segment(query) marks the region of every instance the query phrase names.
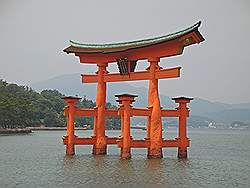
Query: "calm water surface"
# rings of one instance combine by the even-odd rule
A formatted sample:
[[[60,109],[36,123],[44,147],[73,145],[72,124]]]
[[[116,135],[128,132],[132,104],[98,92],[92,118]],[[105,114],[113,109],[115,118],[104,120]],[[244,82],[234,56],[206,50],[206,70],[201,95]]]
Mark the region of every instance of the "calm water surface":
[[[146,149],[132,149],[132,160],[119,160],[119,150],[114,146],[109,146],[107,156],[91,156],[91,147],[87,146],[76,146],[76,155],[73,157],[65,157],[65,148],[62,144],[61,137],[66,133],[63,131],[58,131],[54,132],[42,131],[35,132],[29,135],[0,136],[0,187],[23,187],[27,188],[44,187],[148,187],[234,187],[250,187],[250,131],[236,130],[189,129],[189,135],[191,142],[191,146],[189,149],[189,158],[186,160],[178,160],[176,157],[176,149],[164,149],[164,159],[146,159]],[[135,130],[132,135],[136,138],[145,138],[146,131],[139,130]],[[82,136],[90,136],[92,131],[81,131],[76,134]],[[119,131],[107,131],[108,136],[115,136],[119,135]],[[165,135],[172,138],[177,134],[172,130]]]

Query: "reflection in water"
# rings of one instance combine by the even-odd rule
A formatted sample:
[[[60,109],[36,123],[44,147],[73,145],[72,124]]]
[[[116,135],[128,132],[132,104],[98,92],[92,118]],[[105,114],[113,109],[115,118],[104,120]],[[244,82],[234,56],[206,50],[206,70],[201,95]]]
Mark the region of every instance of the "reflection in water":
[[[188,166],[190,161],[189,159],[177,159],[175,163],[176,168],[184,168]]]
[[[120,173],[125,175],[130,176],[133,174],[134,170],[133,162],[130,158],[129,160],[124,159],[120,159],[118,160],[117,161],[117,166],[118,164],[117,168],[119,169]]]
[[[123,187],[124,185],[132,187],[165,187],[162,185],[168,185],[173,186],[177,183],[178,185],[182,185],[182,180],[185,180],[187,182],[188,177],[185,169],[188,165],[188,160],[168,159],[150,159],[134,158],[127,160],[119,159],[118,155],[114,156],[102,155],[80,155],[82,156],[64,157],[63,168],[65,179],[73,181],[75,185],[79,185],[83,184],[90,187],[92,186],[99,187],[116,187],[120,186]]]
[[[149,159],[145,160],[145,162],[147,167],[147,171],[148,170],[153,172],[156,171],[162,167],[162,163],[163,159]]]
[[[144,169],[148,172],[147,174],[148,178],[146,179],[148,179],[148,183],[147,184],[158,186],[162,185],[161,184],[162,172],[163,159],[148,159],[146,160],[145,161],[146,165],[146,169]]]

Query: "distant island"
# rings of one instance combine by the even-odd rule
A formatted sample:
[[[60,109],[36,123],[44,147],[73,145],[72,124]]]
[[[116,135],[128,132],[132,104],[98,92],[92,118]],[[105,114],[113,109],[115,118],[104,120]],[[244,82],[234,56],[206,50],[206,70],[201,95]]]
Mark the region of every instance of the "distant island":
[[[0,80],[0,129],[23,129],[27,127],[66,127],[66,120],[63,114],[63,109],[65,106],[64,100],[61,98],[65,95],[56,90],[44,90],[39,93],[26,86],[18,86],[17,84],[9,83],[3,80]],[[75,127],[86,127],[89,129],[93,129],[93,117],[77,117],[75,121]],[[107,129],[120,129],[120,122],[119,118],[107,118],[106,121]],[[77,103],[77,106],[83,108],[91,108],[95,107],[95,103],[91,100],[89,100],[84,97],[82,100]],[[107,102],[106,107],[109,108],[118,108]]]

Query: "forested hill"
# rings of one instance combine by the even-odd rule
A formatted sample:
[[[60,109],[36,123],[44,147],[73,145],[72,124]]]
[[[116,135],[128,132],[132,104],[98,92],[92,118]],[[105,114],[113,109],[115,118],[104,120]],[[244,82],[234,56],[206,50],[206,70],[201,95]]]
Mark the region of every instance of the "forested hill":
[[[9,83],[3,80],[0,80],[0,128],[20,128],[32,126],[39,126],[43,125],[49,127],[65,126],[65,119],[63,115],[63,108],[66,105],[61,97],[65,96],[56,90],[44,90],[39,93],[26,86],[19,86],[15,84]],[[76,119],[76,126],[90,125],[89,126],[91,129],[93,125],[93,117],[80,117]],[[79,102],[77,104],[78,107],[91,108],[95,106],[94,101],[84,98]],[[107,129],[119,128],[120,124],[119,119],[111,118],[107,119],[108,123]],[[107,108],[117,108],[109,103],[107,103]]]

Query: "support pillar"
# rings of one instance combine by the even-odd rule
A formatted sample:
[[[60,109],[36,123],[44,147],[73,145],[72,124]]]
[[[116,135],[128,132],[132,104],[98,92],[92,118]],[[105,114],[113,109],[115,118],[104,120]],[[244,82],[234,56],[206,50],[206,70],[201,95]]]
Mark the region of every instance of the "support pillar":
[[[94,126],[93,133],[94,131],[93,138],[96,138],[96,142],[93,146],[93,154],[98,155],[106,154],[107,152],[107,145],[105,133],[105,118],[106,98],[106,82],[104,82],[104,74],[107,74],[107,69],[106,71],[107,64],[105,63],[96,64],[98,65],[98,69],[97,73],[98,77],[97,91],[96,100],[96,104],[97,116],[94,117]]]
[[[68,112],[67,129],[67,134],[66,136],[68,141],[66,147],[66,155],[74,155],[75,153],[75,142],[74,125],[74,116],[76,108],[75,103],[82,98],[74,97],[68,96],[70,97],[65,97],[63,98],[64,100],[67,104]]]
[[[122,128],[121,133],[120,141],[122,142],[121,151],[120,157],[123,159],[127,159],[131,158],[131,144],[130,125],[130,120],[132,108],[131,107],[132,102],[134,102],[134,98],[138,96],[127,94],[123,94],[121,95],[116,95],[114,96],[118,97],[117,103],[118,101],[120,106],[119,112],[120,110]]]
[[[179,110],[179,126],[178,139],[177,137],[178,143],[178,158],[187,158],[187,148],[189,145],[189,140],[187,136],[187,129],[186,131],[187,123],[187,118],[189,115],[189,110],[187,107],[187,103],[190,103],[191,100],[193,100],[193,98],[179,97],[177,98],[171,98],[176,101],[175,102],[179,104],[177,110]]]
[[[148,158],[161,158],[163,157],[162,152],[162,129],[161,112],[160,101],[158,91],[158,79],[155,78],[155,72],[160,69],[158,63],[160,59],[158,58],[151,58],[147,60],[150,62],[150,67],[148,68],[150,73],[149,87],[148,96],[148,109],[152,109],[150,118],[149,116],[148,119],[148,123],[147,128],[148,132],[147,134],[148,138],[150,141],[150,146],[148,149]]]

